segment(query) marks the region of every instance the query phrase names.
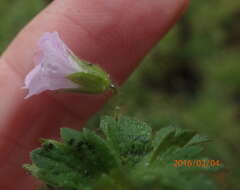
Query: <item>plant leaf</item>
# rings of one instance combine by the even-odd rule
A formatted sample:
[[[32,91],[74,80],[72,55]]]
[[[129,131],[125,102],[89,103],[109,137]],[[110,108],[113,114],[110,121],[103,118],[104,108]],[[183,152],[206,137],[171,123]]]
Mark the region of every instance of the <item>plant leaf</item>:
[[[147,124],[127,117],[122,116],[115,120],[110,117],[104,117],[101,122],[100,126],[106,136],[109,143],[119,156],[123,164],[130,165],[134,165],[145,155],[152,149],[152,130]]]

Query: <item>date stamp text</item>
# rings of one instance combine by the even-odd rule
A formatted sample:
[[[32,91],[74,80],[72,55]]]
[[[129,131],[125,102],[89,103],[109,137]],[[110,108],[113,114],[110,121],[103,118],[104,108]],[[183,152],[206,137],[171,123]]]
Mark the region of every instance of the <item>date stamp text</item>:
[[[188,168],[193,167],[200,167],[204,168],[215,167],[221,167],[222,165],[221,161],[219,160],[174,160],[173,166],[176,167],[190,167]]]

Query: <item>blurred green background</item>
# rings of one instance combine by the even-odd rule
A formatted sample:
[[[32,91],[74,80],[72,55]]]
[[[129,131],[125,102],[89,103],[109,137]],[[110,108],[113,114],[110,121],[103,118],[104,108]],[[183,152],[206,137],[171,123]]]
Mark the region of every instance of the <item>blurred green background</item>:
[[[219,174],[215,177],[224,190],[240,190],[240,62],[240,1],[234,0],[193,0],[186,14],[174,28],[145,59],[140,67],[131,77],[122,89],[119,95],[113,98],[107,106],[87,124],[92,125],[97,122],[99,115],[106,113],[111,113],[115,106],[119,106],[122,113],[133,116],[149,123],[155,128],[160,128],[167,125],[174,125],[197,130],[199,132],[210,136],[213,140],[206,148],[206,152],[214,159],[224,161],[226,167],[226,171]],[[1,0],[0,5],[0,53],[4,50],[8,44],[20,29],[38,12],[47,4],[47,0],[38,1],[28,0]]]

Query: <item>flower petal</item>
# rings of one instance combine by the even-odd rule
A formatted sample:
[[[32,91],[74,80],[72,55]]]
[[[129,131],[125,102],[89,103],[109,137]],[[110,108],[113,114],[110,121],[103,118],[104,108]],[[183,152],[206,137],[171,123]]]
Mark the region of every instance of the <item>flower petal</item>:
[[[79,86],[65,77],[71,74],[83,71],[82,69],[72,58],[73,53],[71,51],[60,38],[57,32],[51,33],[45,33],[41,38],[38,44],[39,48],[37,53],[38,57],[36,60],[36,65],[34,69],[26,76],[25,81],[25,86],[29,91],[28,95],[24,98],[28,98],[33,95],[38,94],[44,91],[49,90],[67,89],[78,88]]]

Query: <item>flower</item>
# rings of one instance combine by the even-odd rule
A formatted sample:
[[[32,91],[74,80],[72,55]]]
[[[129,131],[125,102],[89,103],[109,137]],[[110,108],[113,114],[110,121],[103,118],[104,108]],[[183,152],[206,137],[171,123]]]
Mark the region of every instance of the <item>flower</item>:
[[[43,35],[40,39],[38,45],[38,50],[37,54],[36,65],[27,75],[24,82],[25,83],[24,88],[28,89],[28,93],[25,99],[37,94],[39,94],[47,90],[57,90],[64,89],[75,90],[80,92],[93,93],[98,93],[104,91],[109,88],[110,84],[110,80],[108,74],[106,73],[98,66],[90,64],[86,62],[79,60],[65,44],[60,38],[57,32],[50,33],[48,32]],[[104,82],[104,84],[99,82]]]

